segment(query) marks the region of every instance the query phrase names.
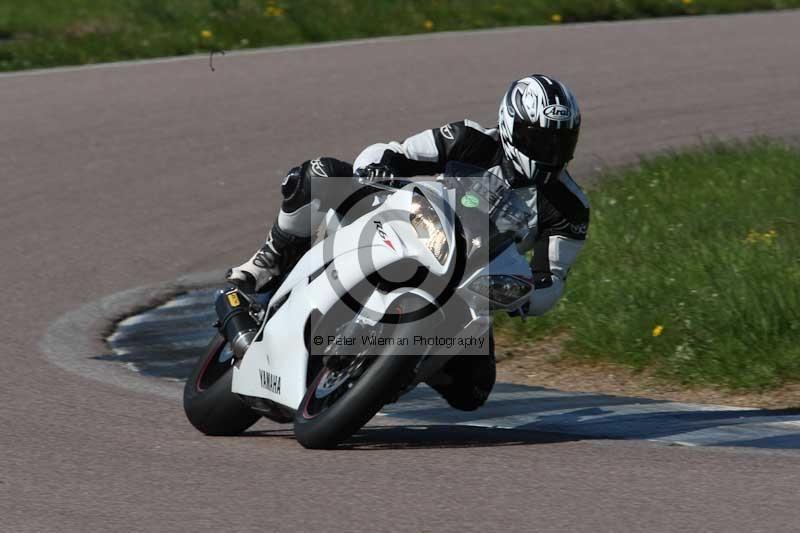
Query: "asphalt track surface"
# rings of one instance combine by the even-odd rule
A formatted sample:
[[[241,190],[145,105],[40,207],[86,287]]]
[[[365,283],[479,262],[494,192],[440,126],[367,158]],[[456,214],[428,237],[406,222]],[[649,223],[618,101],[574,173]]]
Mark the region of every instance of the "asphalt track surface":
[[[798,529],[797,454],[672,447],[642,442],[569,438],[553,434],[458,427],[395,427],[367,431],[351,449],[320,453],[300,449],[287,430],[265,422],[243,438],[205,438],[190,428],[175,400],[106,383],[54,366],[42,351],[42,338],[60,317],[96,299],[135,287],[171,280],[184,273],[216,270],[241,260],[258,245],[277,206],[280,173],[302,160],[322,153],[351,159],[361,146],[467,116],[491,124],[498,99],[510,79],[533,70],[553,73],[570,84],[582,100],[586,124],[574,173],[586,182],[598,167],[635,161],[638,155],[714,137],[745,137],[758,133],[796,139],[800,120],[800,64],[797,60],[800,12],[540,28],[436,36],[228,55],[215,60],[216,73],[209,70],[206,57],[0,77],[0,141],[2,252],[3,352],[0,385],[0,531],[359,530],[527,530],[550,531],[644,530],[789,531]],[[101,339],[107,325],[97,319],[95,337],[83,341],[100,356],[108,351]]]
[[[385,406],[368,424],[364,433],[370,433],[374,426],[463,426],[548,432],[571,438],[622,439],[649,440],[684,446],[717,446],[800,451],[800,409],[774,410],[673,402],[643,398],[563,391],[550,388],[497,383],[488,402],[478,411],[464,412],[450,408],[436,392],[423,384],[404,396],[401,401]],[[183,292],[160,305],[129,315],[122,310],[109,313],[110,306],[102,306],[98,315],[126,315],[107,339],[111,353],[98,356],[80,350],[66,351],[64,347],[73,345],[71,337],[79,327],[68,325],[71,316],[83,317],[86,312],[69,313],[48,329],[44,347],[53,362],[74,371],[78,365],[99,379],[121,383],[140,391],[143,375],[162,379],[147,379],[148,386],[161,385],[156,393],[176,398],[180,398],[183,384],[190,374],[215,331],[211,325],[217,318],[214,308],[214,298],[223,284],[215,283],[213,287]],[[118,305],[128,299],[117,296],[111,299]]]

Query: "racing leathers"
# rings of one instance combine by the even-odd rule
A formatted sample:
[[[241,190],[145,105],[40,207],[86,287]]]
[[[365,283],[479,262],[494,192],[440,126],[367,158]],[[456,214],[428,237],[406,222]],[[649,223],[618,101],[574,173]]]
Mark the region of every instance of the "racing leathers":
[[[272,278],[286,271],[310,246],[311,238],[329,207],[318,190],[327,177],[351,176],[355,173],[379,176],[409,177],[442,173],[448,161],[456,161],[484,169],[504,178],[525,200],[534,217],[529,222],[530,231],[524,245],[533,252],[531,264],[534,286],[529,302],[520,311],[527,315],[540,315],[551,309],[563,294],[565,281],[585,241],[589,220],[589,204],[585,195],[566,170],[542,183],[528,184],[505,157],[497,128],[487,129],[473,121],[467,119],[415,134],[403,141],[373,144],[364,149],[356,158],[353,166],[334,158],[324,157],[308,161],[290,171],[282,183],[283,202],[279,214],[266,243],[248,262],[229,271],[228,280],[257,290]]]
[[[501,176],[523,197],[534,216],[529,222],[530,232],[525,244],[533,251],[532,267],[534,288],[529,302],[521,312],[530,315],[541,315],[552,308],[563,293],[567,276],[585,241],[589,220],[589,204],[585,195],[565,169],[558,177],[534,185],[527,183],[504,156],[497,129],[485,129],[476,122],[466,119],[421,132],[408,138],[401,143],[395,142],[373,144],[360,153],[353,164],[356,170],[373,167],[390,169],[395,176],[431,175],[443,172],[448,161],[456,161],[485,169],[496,175]]]

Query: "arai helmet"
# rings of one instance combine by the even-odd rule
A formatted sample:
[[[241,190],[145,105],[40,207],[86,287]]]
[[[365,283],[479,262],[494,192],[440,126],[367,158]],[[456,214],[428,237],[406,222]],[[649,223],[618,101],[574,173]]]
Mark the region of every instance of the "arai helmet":
[[[552,78],[537,73],[513,82],[502,100],[499,112],[499,128],[504,154],[525,181],[530,184],[546,182],[559,174],[573,157],[580,130],[581,116],[575,96],[564,84]]]

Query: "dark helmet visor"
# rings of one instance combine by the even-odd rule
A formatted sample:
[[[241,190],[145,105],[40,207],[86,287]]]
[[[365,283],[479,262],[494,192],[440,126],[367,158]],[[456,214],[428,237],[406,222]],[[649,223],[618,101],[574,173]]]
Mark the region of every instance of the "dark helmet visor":
[[[554,166],[563,166],[573,158],[575,148],[578,140],[579,128],[543,128],[515,121],[512,137],[513,146],[533,161]]]

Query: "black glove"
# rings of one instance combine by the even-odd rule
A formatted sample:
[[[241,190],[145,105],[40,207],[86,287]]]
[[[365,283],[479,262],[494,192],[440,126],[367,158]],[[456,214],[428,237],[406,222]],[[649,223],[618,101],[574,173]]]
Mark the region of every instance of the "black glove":
[[[527,317],[530,307],[530,302],[528,301],[521,306],[513,310],[507,311],[507,314],[511,317]]]
[[[362,168],[356,170],[355,174],[357,177],[364,178],[371,181],[376,181],[390,179],[395,176],[394,171],[387,165],[379,163],[374,163]]]

